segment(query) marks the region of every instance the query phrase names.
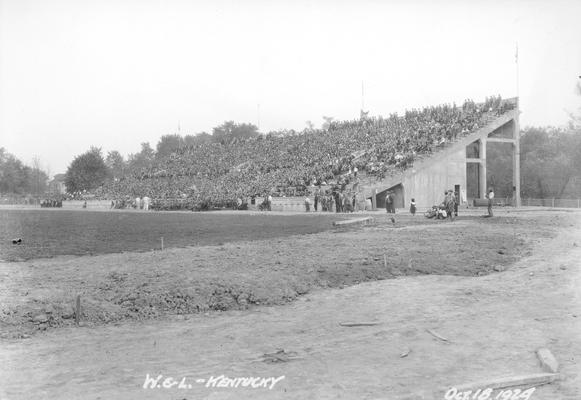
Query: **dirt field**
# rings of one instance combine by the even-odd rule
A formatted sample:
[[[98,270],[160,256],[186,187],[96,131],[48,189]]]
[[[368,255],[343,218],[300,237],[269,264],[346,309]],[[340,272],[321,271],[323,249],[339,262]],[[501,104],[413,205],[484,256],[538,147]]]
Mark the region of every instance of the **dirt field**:
[[[578,364],[581,300],[579,295],[581,244],[581,214],[573,212],[499,212],[493,220],[470,215],[449,224],[399,215],[395,226],[383,215],[377,215],[377,223],[367,227],[275,239],[145,253],[110,254],[91,257],[60,257],[30,262],[0,264],[2,316],[0,398],[204,399],[271,398],[375,398],[396,399],[413,393],[418,398],[444,398],[442,393],[432,396],[435,389],[468,382],[541,371],[534,353],[538,347],[549,347],[561,363],[562,380],[536,389],[531,399],[581,399],[581,381]],[[195,381],[223,375],[230,377],[285,377],[272,389],[207,387]],[[146,375],[188,379],[191,389],[142,389]],[[72,303],[76,293],[82,294],[84,327],[72,327]],[[375,321],[378,325],[359,327],[339,326],[340,322]],[[427,332],[428,328],[449,340],[443,342]]]

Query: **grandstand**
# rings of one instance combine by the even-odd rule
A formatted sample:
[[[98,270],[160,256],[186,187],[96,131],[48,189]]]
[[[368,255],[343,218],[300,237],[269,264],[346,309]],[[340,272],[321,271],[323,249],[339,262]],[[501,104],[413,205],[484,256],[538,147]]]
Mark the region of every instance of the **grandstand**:
[[[249,199],[271,195],[276,198],[294,198],[312,194],[316,188],[323,188],[329,194],[341,192],[363,205],[369,200],[372,208],[382,207],[388,188],[396,192],[396,205],[401,208],[414,196],[421,208],[441,202],[444,190],[458,188],[463,194],[466,201],[483,196],[486,191],[486,143],[490,141],[510,142],[514,147],[515,177],[518,177],[518,119],[516,99],[503,100],[497,96],[488,98],[481,104],[467,99],[461,106],[443,105],[408,111],[403,115],[392,114],[388,117],[364,117],[356,120],[331,123],[326,130],[306,130],[300,133],[275,132],[255,138],[226,143],[205,143],[181,148],[167,156],[157,159],[151,167],[130,174],[101,188],[99,195],[111,199],[124,199],[147,196],[153,199],[153,208],[184,208],[200,210],[216,207],[234,207],[238,198]],[[284,210],[284,201],[277,201]],[[516,194],[519,180],[515,179]]]
[[[441,203],[445,189],[451,189],[460,194],[461,204],[468,205],[478,204],[478,199],[483,199],[489,187],[487,176],[487,143],[504,143],[512,147],[513,175],[513,196],[504,202],[520,207],[520,173],[519,114],[517,106],[517,98],[505,100],[513,106],[506,112],[489,119],[485,125],[455,140],[444,143],[432,154],[426,157],[420,157],[415,160],[412,166],[378,182],[368,180],[364,183],[365,197],[371,200],[375,208],[384,208],[387,191],[391,191],[394,195],[397,208],[402,208],[411,198],[415,199],[418,207],[425,208]]]

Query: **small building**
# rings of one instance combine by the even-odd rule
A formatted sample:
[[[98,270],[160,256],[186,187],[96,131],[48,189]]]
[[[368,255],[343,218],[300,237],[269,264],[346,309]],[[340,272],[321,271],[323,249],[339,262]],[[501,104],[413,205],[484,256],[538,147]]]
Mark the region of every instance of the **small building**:
[[[48,188],[48,192],[52,195],[61,195],[66,193],[65,178],[65,174],[56,174],[50,182],[49,181]]]

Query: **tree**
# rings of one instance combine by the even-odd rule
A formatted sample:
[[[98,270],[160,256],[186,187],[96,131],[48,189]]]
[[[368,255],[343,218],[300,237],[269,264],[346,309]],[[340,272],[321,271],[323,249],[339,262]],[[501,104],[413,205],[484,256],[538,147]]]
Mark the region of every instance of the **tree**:
[[[321,118],[323,118],[325,122],[323,123],[322,128],[323,130],[327,130],[331,125],[335,118],[333,117],[324,116]]]
[[[184,138],[184,144],[187,146],[191,146],[201,144],[210,143],[212,140],[212,135],[209,134],[205,132],[201,132],[195,135],[186,135]]]
[[[65,178],[65,185],[69,193],[95,189],[103,184],[109,175],[109,170],[101,153],[101,148],[91,147],[90,150],[78,156],[72,161],[67,170]]]
[[[48,174],[42,170],[40,159],[38,156],[34,156],[32,162],[32,167],[31,172],[29,176],[29,181],[28,186],[31,192],[38,196],[45,193],[47,189],[48,183]]]
[[[23,163],[13,155],[7,152],[4,148],[0,148],[0,193],[9,194],[19,194],[17,195],[32,194],[38,196],[44,193],[47,189],[48,173],[42,170],[39,157],[34,157],[32,162],[33,166],[32,168]]]
[[[168,155],[177,150],[185,145],[185,142],[183,137],[177,134],[170,135],[163,135],[157,144],[156,148],[157,152],[156,151],[156,156],[160,158]]]
[[[212,137],[214,141],[223,144],[230,143],[236,139],[246,139],[258,137],[259,135],[258,129],[255,125],[247,123],[238,124],[233,121],[226,121],[221,125],[217,127],[213,128],[213,133]]]
[[[29,184],[30,168],[26,167],[23,163],[11,154],[7,152],[4,148],[0,148],[0,193],[9,194],[26,194],[29,190]]]
[[[155,153],[148,142],[142,142],[141,145],[141,151],[138,153],[129,156],[128,165],[130,170],[134,172],[145,169],[150,168],[152,165],[155,157]]]
[[[122,155],[117,150],[113,150],[108,152],[107,157],[105,162],[110,171],[111,174],[114,179],[119,179],[125,174],[126,164]]]
[[[578,113],[576,114],[569,112],[570,121],[569,122],[569,129],[572,130],[581,130],[581,107],[578,108]],[[578,81],[575,87],[575,92],[577,95],[581,97],[581,82],[579,81]]]
[[[513,193],[513,149],[512,144],[506,143],[496,143],[492,142],[487,144],[486,155],[487,159],[491,161],[487,166],[487,183],[486,187],[490,187],[494,188],[495,196],[500,198],[505,197],[512,197]]]
[[[521,137],[521,182],[522,194],[527,197],[546,198],[552,197],[562,198],[572,182],[581,176],[581,136],[577,130],[562,130],[554,128],[528,128]],[[579,196],[581,193],[570,193],[574,196]]]

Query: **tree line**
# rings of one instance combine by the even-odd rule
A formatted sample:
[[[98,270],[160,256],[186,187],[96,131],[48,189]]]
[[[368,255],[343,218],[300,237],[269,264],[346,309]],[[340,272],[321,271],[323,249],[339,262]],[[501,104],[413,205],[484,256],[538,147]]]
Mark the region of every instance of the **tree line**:
[[[548,127],[544,128],[530,127],[521,132],[520,151],[521,197],[526,198],[581,198],[581,130],[571,127],[565,129],[561,128]],[[512,180],[513,162],[512,145],[504,143],[488,143],[487,148],[487,187],[493,187],[498,197],[511,197],[513,184]]]
[[[25,165],[23,162],[3,148],[0,148],[0,194],[8,195],[40,195],[46,193],[48,182],[48,172],[43,170],[37,157],[33,159],[32,166]]]

